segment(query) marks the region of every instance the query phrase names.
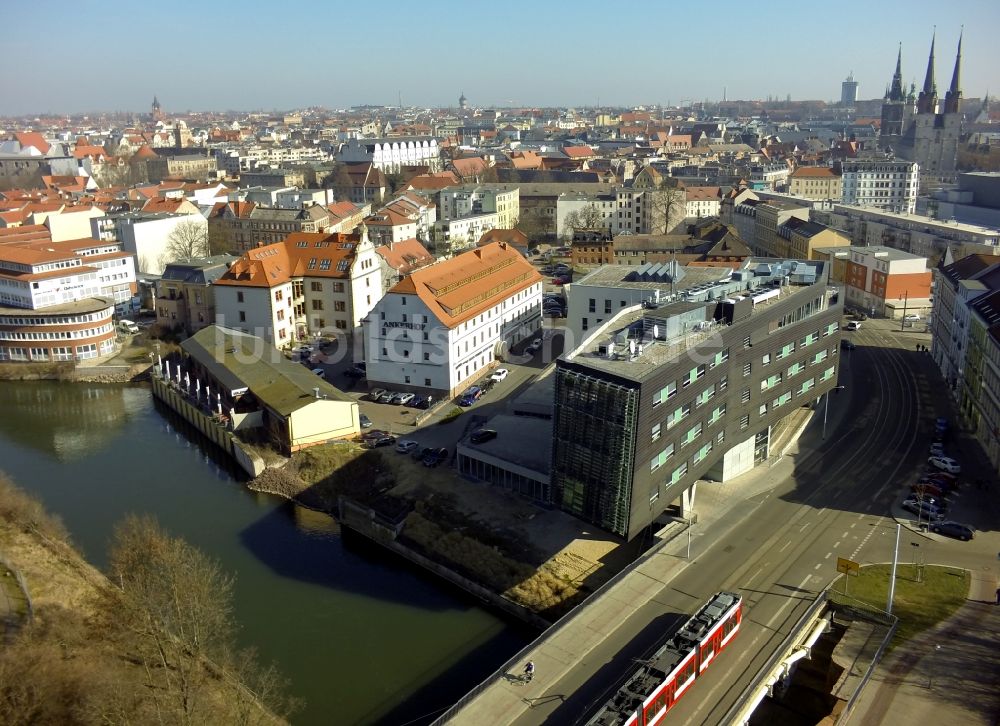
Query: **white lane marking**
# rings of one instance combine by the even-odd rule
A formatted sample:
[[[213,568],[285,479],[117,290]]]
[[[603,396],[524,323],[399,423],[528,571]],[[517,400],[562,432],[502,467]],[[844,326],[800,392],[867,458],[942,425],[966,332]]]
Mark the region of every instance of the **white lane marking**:
[[[778,552],[782,552],[789,547],[792,543],[793,542],[789,541],[784,544]]]
[[[821,566],[822,568],[822,563],[819,563],[815,565],[814,570],[816,570],[820,569]]]
[[[825,555],[824,560],[828,560],[832,555],[832,552],[828,552],[826,556]]]
[[[842,541],[838,541],[834,544],[834,548],[836,548],[840,546],[841,542]]]
[[[853,523],[850,525],[850,529],[851,529],[855,528],[857,523]]]
[[[816,514],[819,515],[823,514],[826,510],[826,508],[825,507],[818,510],[817,510]]]

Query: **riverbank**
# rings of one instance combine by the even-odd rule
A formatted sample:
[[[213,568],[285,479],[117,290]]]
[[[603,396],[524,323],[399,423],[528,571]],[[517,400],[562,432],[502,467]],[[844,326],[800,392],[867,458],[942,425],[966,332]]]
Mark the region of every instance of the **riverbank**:
[[[0,650],[0,720],[6,723],[105,723],[109,720],[141,722],[184,717],[192,722],[235,721],[251,724],[282,724],[286,721],[265,707],[260,688],[270,670],[260,668],[242,655],[222,668],[202,650],[189,648],[183,636],[161,627],[158,614],[144,609],[126,585],[115,587],[76,551],[60,521],[44,512],[42,506],[0,474],[0,557],[16,578],[31,606],[29,612],[8,616],[4,648]],[[221,626],[222,622],[208,611],[189,608],[193,592],[176,591],[162,593],[170,601],[171,617],[209,619]],[[140,555],[134,563],[141,579],[158,570],[158,565]],[[167,551],[197,553],[191,546],[175,539],[167,543]],[[183,576],[198,568],[198,554],[175,571]],[[269,703],[283,704],[285,697],[271,691],[263,695]],[[228,618],[226,609],[217,614]],[[194,589],[194,579],[185,582]]]
[[[270,468],[247,484],[253,490],[279,495],[311,509],[325,512],[353,531],[462,588],[474,596],[539,628],[560,618],[632,559],[630,553],[608,557],[622,544],[609,538],[581,537],[575,522],[562,513],[544,510],[508,492],[462,480],[449,468],[428,468],[409,457],[387,449],[366,450],[351,442],[308,448],[281,468]]]

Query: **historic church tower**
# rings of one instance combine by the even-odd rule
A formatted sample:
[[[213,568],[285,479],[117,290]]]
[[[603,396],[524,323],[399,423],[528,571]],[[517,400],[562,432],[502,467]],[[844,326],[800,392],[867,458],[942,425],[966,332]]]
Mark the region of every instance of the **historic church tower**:
[[[934,75],[934,42],[933,38],[923,90],[918,99],[912,142],[912,159],[920,165],[921,174],[933,177],[949,177],[955,174],[962,119],[959,109],[962,94],[960,86],[961,52],[962,39],[960,35],[950,87],[942,105],[939,101]]]
[[[151,108],[151,117],[154,122],[164,120],[164,115],[157,97],[154,94],[154,97]]]

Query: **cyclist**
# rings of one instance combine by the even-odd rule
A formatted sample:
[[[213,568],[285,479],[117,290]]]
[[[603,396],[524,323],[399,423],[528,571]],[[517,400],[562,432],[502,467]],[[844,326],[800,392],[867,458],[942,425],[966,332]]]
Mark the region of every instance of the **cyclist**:
[[[524,669],[524,675],[527,681],[531,681],[532,680],[535,668],[533,661],[528,661]]]

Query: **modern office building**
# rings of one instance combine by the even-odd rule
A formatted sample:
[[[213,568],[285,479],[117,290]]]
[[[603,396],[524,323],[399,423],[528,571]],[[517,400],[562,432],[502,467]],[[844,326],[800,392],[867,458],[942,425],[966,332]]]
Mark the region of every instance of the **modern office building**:
[[[556,362],[553,457],[551,471],[551,502],[565,511],[630,540],[640,533],[671,504],[680,501],[682,515],[693,505],[695,485],[700,479],[726,480],[769,458],[772,427],[800,406],[814,405],[820,396],[836,387],[839,355],[841,301],[827,282],[827,268],[824,262],[754,258],[727,277],[689,290],[683,297],[662,304],[627,307],[616,312],[592,336]]]
[[[858,93],[858,83],[853,76],[853,70],[846,79],[842,82],[841,105],[847,107],[852,107],[857,103]]]

